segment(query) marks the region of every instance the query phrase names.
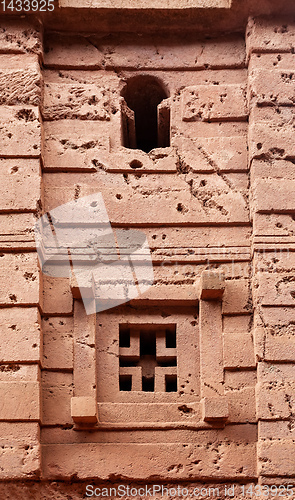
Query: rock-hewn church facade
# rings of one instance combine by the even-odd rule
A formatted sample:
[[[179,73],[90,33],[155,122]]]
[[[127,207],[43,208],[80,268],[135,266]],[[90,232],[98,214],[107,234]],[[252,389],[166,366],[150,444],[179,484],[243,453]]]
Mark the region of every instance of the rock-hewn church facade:
[[[12,11],[4,1],[0,15],[0,252],[0,497],[4,499],[78,499],[98,495],[100,489],[123,485],[139,489],[124,498],[139,498],[142,485],[154,486],[153,498],[172,498],[179,487],[198,498],[255,498],[263,490],[265,498],[295,498],[291,485],[295,476],[295,221],[295,7],[292,2],[224,0],[137,0],[64,0],[44,1],[48,10],[34,12]],[[154,278],[152,286],[128,300],[88,315],[82,300],[97,285],[86,281],[83,289],[72,268],[70,277],[42,272],[36,249],[34,227],[40,217],[65,204],[101,192],[114,235],[126,235],[135,230],[144,234],[151,257]],[[119,294],[124,284],[119,279],[109,288]]]

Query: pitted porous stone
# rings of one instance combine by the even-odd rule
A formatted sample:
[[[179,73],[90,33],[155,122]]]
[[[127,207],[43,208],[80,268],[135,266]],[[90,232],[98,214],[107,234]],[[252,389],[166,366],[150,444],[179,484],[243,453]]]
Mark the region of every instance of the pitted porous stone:
[[[40,316],[37,307],[24,308],[22,307],[14,307],[10,308],[0,308],[0,315],[1,328],[0,339],[1,346],[0,363],[7,363],[38,362],[40,359],[40,352],[42,351],[40,325]]]
[[[294,22],[292,18],[279,19],[271,18],[273,19],[263,18],[250,19],[246,35],[246,41],[249,54],[253,52],[257,52],[261,53],[268,52],[278,53],[283,52],[291,52],[295,45]]]
[[[39,480],[41,469],[41,451],[39,429],[38,423],[32,422],[0,422],[0,448],[1,452],[0,459],[0,472],[1,482],[0,491],[4,498],[12,498],[15,491],[13,487],[11,488],[13,484],[17,485],[18,480],[28,480],[30,485],[30,481]],[[27,495],[25,498],[30,499],[29,486],[27,490],[26,486],[24,490]],[[3,488],[3,481],[11,481]],[[28,398],[32,395],[28,393]]]
[[[0,304],[3,306],[38,306],[40,298],[39,291],[39,271],[36,253],[19,253],[15,254],[11,253],[7,253],[2,255],[2,267],[0,273],[1,284],[0,293]]]
[[[44,90],[44,100],[43,115],[46,120],[66,119],[73,119],[77,118],[91,120],[109,121],[112,110],[111,96],[109,90],[95,85],[89,85],[73,84],[62,85],[58,83],[46,83]]]
[[[291,485],[294,477],[295,359],[294,351],[295,263],[295,201],[294,95],[295,5],[289,0],[236,1],[222,0],[120,0],[60,0],[53,12],[30,13],[26,18],[16,12],[2,11],[0,33],[0,487],[0,498],[11,500],[85,498],[87,486],[156,485],[207,489],[202,498],[253,500],[261,484]],[[46,219],[55,250],[65,223],[71,225],[62,251],[73,279],[60,274],[44,275],[38,263],[33,227]],[[91,194],[102,198],[106,208],[103,222],[112,226],[114,242],[101,250],[96,240],[99,211],[88,220],[78,201]],[[138,271],[144,253],[129,254],[121,243],[140,230],[153,267],[153,286]],[[79,266],[94,258],[95,274],[84,275]],[[98,301],[99,314],[83,304],[84,294]],[[69,216],[61,208],[68,202],[81,209]],[[103,269],[96,264],[106,252],[109,259]],[[133,299],[116,306],[113,296]],[[124,258],[128,259],[128,273],[120,272]],[[82,238],[90,230],[94,243]],[[139,494],[126,493],[125,498],[140,498]],[[166,491],[164,500],[177,496]],[[103,310],[108,299],[114,307]],[[120,498],[115,491],[109,497]]]
[[[9,105],[20,104],[39,105],[41,100],[42,84],[41,72],[40,69],[37,55],[6,55],[0,54],[0,63],[1,67],[0,76],[0,90],[1,94],[0,101],[1,105],[5,104]]]
[[[37,159],[2,159],[0,161],[0,181],[3,191],[0,203],[0,212],[15,211],[23,212],[26,211],[36,212],[40,205],[42,196],[41,179],[41,170],[40,161]]]
[[[194,121],[220,121],[232,119],[246,119],[247,115],[246,98],[246,90],[243,86],[235,85],[220,85],[216,86],[200,85],[199,86],[186,88],[182,95],[182,119],[187,122]]]
[[[112,223],[128,225],[133,224],[143,225],[174,224],[178,226],[203,223],[208,224],[212,221],[222,224],[235,223],[244,224],[248,222],[247,202],[239,189],[226,179],[216,174],[210,175],[193,174],[186,176],[168,176],[164,174],[146,174],[129,176],[128,183],[123,175],[111,174],[99,169],[97,173],[88,175],[66,174],[45,174],[44,179],[46,209],[51,209],[74,198],[76,191],[81,197],[97,192],[97,185],[103,186],[102,192],[109,217]]]
[[[31,157],[36,158],[40,157],[41,147],[41,127],[39,111],[38,107],[25,105],[19,106],[1,106],[0,109],[1,133],[0,138],[0,146],[3,157]]]
[[[42,54],[43,47],[42,44],[42,29],[40,25],[34,23],[18,19],[11,20],[3,19],[1,23],[0,34],[0,52],[6,54],[16,54],[29,53]]]

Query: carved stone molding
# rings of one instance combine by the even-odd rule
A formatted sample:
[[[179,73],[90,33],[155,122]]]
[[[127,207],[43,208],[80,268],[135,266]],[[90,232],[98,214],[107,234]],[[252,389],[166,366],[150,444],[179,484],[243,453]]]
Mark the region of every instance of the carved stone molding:
[[[96,382],[96,351],[95,347],[96,327],[96,314],[87,315],[83,303],[76,300],[74,304],[74,368],[73,372],[74,394],[71,401],[71,414],[73,419],[76,424],[95,424],[97,421],[97,405]]]
[[[222,299],[225,288],[225,279],[222,273],[215,271],[204,271],[201,278],[200,297],[200,369],[201,391],[203,418],[206,421],[223,421],[227,420],[229,413],[228,403],[224,394],[224,366],[223,349],[222,326]]]

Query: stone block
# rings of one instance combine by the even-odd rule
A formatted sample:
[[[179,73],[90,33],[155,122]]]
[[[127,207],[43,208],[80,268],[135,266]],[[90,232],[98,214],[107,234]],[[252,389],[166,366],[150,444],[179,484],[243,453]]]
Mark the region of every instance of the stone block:
[[[192,139],[180,136],[174,140],[174,144],[177,149],[180,160],[179,172],[187,170],[191,170],[195,172],[214,172],[247,171],[247,150],[246,137],[241,136],[231,137],[220,137],[200,138]]]
[[[39,105],[41,99],[42,79],[37,55],[8,55],[0,54],[0,91],[1,95],[0,100],[0,105],[16,105],[20,104],[31,105]]]
[[[115,6],[117,10],[126,9],[134,9],[138,10],[145,9],[143,10],[150,9],[154,10],[161,9],[173,9],[177,10],[185,8],[196,8],[203,9],[208,6],[201,0],[190,0],[184,3],[173,0],[170,3],[165,0],[163,3],[158,0],[153,0],[149,3],[145,0],[140,0],[140,2],[136,2],[135,0],[122,0],[116,5],[111,4],[106,0],[98,0],[93,4],[89,4],[87,0],[83,0],[78,4],[72,0],[61,0],[60,5],[61,8],[73,8],[84,9],[86,8],[91,9],[95,9],[93,12],[97,9],[113,9]],[[230,6],[228,0],[211,0],[210,7],[216,9],[228,9]]]
[[[277,21],[273,19],[262,18],[253,18],[249,21],[246,34],[246,44],[248,56],[253,52],[257,52],[261,53],[268,52],[291,52],[295,45],[294,23],[289,19],[282,20],[279,17]]]
[[[258,366],[258,379],[260,382],[257,386],[257,417],[266,420],[276,420],[289,418],[293,414],[295,403],[294,364],[278,364],[260,363]]]
[[[96,45],[105,56],[104,61],[105,67],[108,69],[118,68],[135,69],[141,68],[150,70],[155,68],[164,69],[175,69],[218,68],[243,68],[245,65],[245,43],[242,37],[238,36],[224,37],[217,39],[208,40],[204,43],[193,40],[187,39],[180,45],[169,44],[168,39],[163,45],[163,39],[155,35],[146,38],[144,45],[135,45],[133,39],[125,35],[121,35],[112,43],[110,51],[110,44],[100,39],[92,38]]]
[[[58,94],[55,94],[55,91],[58,92],[57,83],[60,89],[60,90],[69,88],[72,86],[80,86],[87,88],[88,85],[95,85],[96,88],[104,89],[109,92],[109,91],[119,98],[121,87],[120,78],[115,71],[105,71],[105,68],[93,71],[92,69],[84,70],[86,69],[67,69],[63,68],[58,71],[55,69],[50,69],[44,68],[42,73],[46,84],[49,84],[49,89],[53,83],[54,84],[52,88],[55,96],[54,99],[58,99]],[[59,99],[64,99],[61,95]]]
[[[226,334],[246,334],[246,331],[250,333],[251,329],[251,316],[249,315],[229,315],[223,317],[223,333]]]
[[[188,87],[182,91],[182,119],[187,122],[196,121],[203,121],[207,122],[229,120],[245,120],[248,115],[246,97],[246,89],[244,86],[231,84],[232,85],[203,85]]]
[[[73,298],[70,287],[70,278],[65,278],[53,277],[43,274],[43,297],[42,310],[44,315],[63,315],[70,314],[73,309]]]
[[[263,179],[269,180],[274,182],[278,181],[287,180],[295,181],[295,167],[293,162],[289,160],[272,160],[270,163],[267,159],[263,160],[253,159],[251,166],[251,182],[257,181]]]
[[[274,72],[277,70],[293,70],[294,66],[295,56],[292,52],[285,52],[279,51],[272,53],[264,53],[259,52],[257,53],[253,52],[251,55],[251,58],[249,62],[249,72],[257,70],[273,70]],[[267,82],[264,83],[267,85]]]
[[[258,365],[258,378],[263,382],[268,383],[272,383],[275,381],[279,382],[281,386],[286,383],[287,384],[293,383],[295,378],[295,365],[292,363],[280,363],[276,364],[272,363],[266,363],[260,362]]]
[[[212,226],[198,227],[189,227],[181,226],[176,228],[170,227],[160,228],[156,227],[150,228],[140,228],[145,232],[153,256],[153,260],[160,260],[168,256],[173,267],[179,262],[193,261],[195,259],[202,263],[207,259],[220,261],[220,268],[225,274],[227,278],[230,275],[236,276],[235,266],[229,266],[225,264],[226,271],[223,269],[221,261],[231,260],[232,251],[236,254],[234,260],[239,259],[238,247],[236,247],[236,240],[246,249],[249,244],[249,228],[245,227],[214,227],[214,232]],[[205,267],[200,266],[189,269],[195,274],[192,276],[199,276]],[[154,269],[155,277],[159,274],[169,273],[169,266],[165,267],[161,270]],[[239,271],[242,272],[241,263],[238,263]],[[160,278],[164,279],[163,274]]]
[[[201,294],[200,298],[203,300],[216,300],[221,299],[224,293],[225,287],[225,278],[224,274],[218,271],[203,271],[201,278],[200,288]]]
[[[74,396],[82,396],[96,398],[96,314],[87,315],[82,301],[75,301],[74,308],[74,370],[73,374],[74,392]]]
[[[101,69],[104,57],[102,53],[85,37],[81,36],[69,36],[65,34],[59,35],[56,34],[47,36],[44,43],[45,47],[44,60],[45,67],[68,69]]]
[[[27,21],[22,19],[17,18],[13,19],[2,19],[0,35],[0,53],[18,54],[29,53],[42,54],[42,33],[41,26],[31,21],[33,20]]]
[[[223,335],[224,349],[224,368],[235,369],[255,367],[256,363],[254,353],[253,340],[250,333],[228,333]]]
[[[294,312],[292,308],[288,307],[265,307],[260,309],[260,316],[262,320],[264,325],[271,328],[276,326],[280,329],[287,326],[293,322],[294,316],[293,317]]]
[[[135,405],[132,403],[98,403],[98,419],[101,424],[126,424],[131,422],[135,425],[139,426],[144,423],[154,426],[159,425],[173,423],[177,425],[186,424],[202,428],[206,425],[202,419],[201,410],[201,404],[193,402],[183,404],[170,402],[169,404],[165,403],[139,403]],[[123,371],[134,370],[141,367],[125,367]],[[141,384],[141,380],[136,381]]]
[[[42,366],[47,369],[69,370],[73,369],[73,318],[64,316],[58,316],[56,317],[43,318],[42,322],[43,344],[43,357]]]
[[[241,314],[250,313],[252,309],[252,305],[249,287],[249,283],[247,279],[241,279],[237,280],[226,280],[226,286],[225,291],[222,303],[223,310],[223,314]]]
[[[39,272],[36,253],[28,253],[14,254],[9,253],[5,254],[1,254],[0,283],[0,303],[2,306],[7,305],[38,305],[39,301]]]
[[[222,324],[221,301],[210,301],[200,300],[200,369],[201,393],[203,397],[222,396],[224,391],[224,385],[223,387],[224,377],[223,356],[222,333]],[[212,364],[212,359],[214,359],[214,364]]]
[[[294,335],[295,331],[294,320],[294,312],[292,307],[263,307],[260,312],[260,320],[262,330],[261,339],[263,347],[263,356],[266,361],[294,361]]]
[[[255,387],[246,387],[235,390],[226,391],[225,394],[228,404],[228,421],[232,423],[242,423],[249,422],[256,423],[256,410]]]
[[[274,437],[277,439],[295,439],[295,427],[293,423],[287,420],[281,421],[260,421],[258,425],[259,429],[259,439],[263,440],[268,439],[273,439]]]
[[[103,197],[111,223],[118,223],[123,226],[132,224],[149,225],[172,224],[207,223],[248,222],[249,218],[246,202],[242,193],[228,185],[226,181],[216,174],[212,175],[204,175],[193,174],[191,178],[165,176],[165,174],[144,174],[139,178],[135,176],[129,178],[130,182],[127,184],[123,176],[100,171],[95,174],[88,174],[82,177],[76,174],[47,174],[43,176],[44,182],[46,211],[50,209],[77,198],[96,192],[98,183],[103,187]],[[163,203],[165,207],[163,211]]]
[[[257,418],[265,420],[276,420],[289,418],[295,403],[295,388],[290,386],[286,387],[276,387],[276,382],[274,381],[272,385],[268,384],[258,384],[256,389],[257,407]]]
[[[295,282],[293,273],[273,273],[257,272],[255,279],[255,284],[254,293],[257,301],[264,306],[295,306]]]
[[[155,305],[158,303],[166,303],[168,297],[171,304],[177,305],[194,304],[198,303],[198,282],[197,284],[184,286],[182,285],[175,285],[155,284],[150,287],[147,291],[143,293],[137,298],[132,301],[131,299],[131,304],[139,300],[142,305]]]
[[[278,130],[280,128],[284,128],[285,126],[292,125],[295,119],[295,111],[293,106],[283,106],[253,106],[251,110],[249,122],[251,126],[254,123],[263,124],[269,124],[274,130]]]
[[[257,451],[258,453],[259,473],[265,476],[278,476],[281,478],[290,476],[289,478],[294,476],[295,461],[294,448],[294,441],[291,439],[273,439],[262,440],[259,442]]]
[[[25,105],[22,106],[0,106],[0,113],[1,130],[0,139],[1,156],[20,157],[39,157],[41,152],[41,127],[38,108],[36,107]]]
[[[80,424],[95,424],[97,421],[97,400],[93,397],[83,397],[71,397],[71,415],[75,423]]]
[[[27,364],[21,364],[13,362],[14,363],[4,363],[0,365],[0,382],[19,382],[17,381],[24,382],[28,381],[31,382],[40,382],[40,371],[39,364],[35,363],[36,364],[25,365]]]
[[[232,391],[241,391],[244,389],[250,388],[252,389],[256,386],[257,377],[256,370],[241,370],[235,371],[229,370],[225,370],[224,377],[224,382],[225,390],[228,394]]]
[[[2,187],[2,193],[0,203],[0,211],[35,211],[39,210],[41,199],[41,170],[39,160],[35,159],[0,159],[0,183]]]
[[[224,395],[223,397],[206,397],[202,400],[203,406],[203,419],[209,422],[224,421],[228,419],[229,415],[229,408],[227,399]]]
[[[174,148],[170,147],[171,148],[158,148],[152,151],[148,154],[140,150],[135,150],[126,148],[121,150],[120,152],[113,152],[110,154],[100,155],[101,168],[104,168],[107,172],[118,173],[123,173],[136,174],[141,172],[148,173],[176,173],[179,159]]]
[[[76,171],[78,170],[93,171],[99,170],[101,154],[105,153],[109,148],[109,130],[110,126],[109,122],[98,121],[70,120],[59,120],[54,122],[45,122],[44,129],[45,142],[43,148],[44,162],[46,171]]]
[[[94,443],[60,444],[49,444],[43,445],[43,461],[44,479],[54,480],[69,476],[74,473],[78,479],[82,480],[94,476],[97,480],[106,481],[115,474],[122,475],[126,481],[138,480],[143,481],[156,474],[160,481],[179,480],[186,479],[189,471],[197,479],[203,479],[204,477],[230,479],[255,477],[256,473],[256,463],[253,459],[256,453],[256,443],[245,439],[238,443],[236,435],[234,442],[222,441],[222,432],[219,439],[212,436],[213,441],[212,445],[205,444],[188,444],[184,447],[182,443],[164,443],[160,444],[146,443],[132,443],[116,444]]]
[[[294,198],[295,180],[277,179],[265,179],[256,181],[253,186],[253,208],[260,212],[295,212],[295,202]]]
[[[42,347],[41,344],[40,317],[37,308],[26,308],[13,307],[5,309],[5,308],[0,309],[0,322],[1,326],[0,339],[0,363],[14,362],[16,363],[27,362],[39,362]]]
[[[40,421],[40,386],[39,382],[22,381],[18,380],[19,381],[8,381],[10,382],[2,381],[0,383],[0,420],[16,421],[31,420]]]
[[[12,249],[20,252],[24,250],[35,250],[36,246],[34,235],[34,230],[33,230],[36,220],[33,213],[19,213],[15,214],[0,214],[0,250],[3,251]]]
[[[295,150],[293,138],[294,128],[292,124],[294,120],[294,112],[292,107],[281,107],[279,115],[273,107],[265,107],[261,108],[254,108],[251,114],[249,133],[249,150],[250,158],[276,159],[280,159],[293,158],[295,155]]]
[[[264,307],[261,312],[261,318],[264,323],[264,330],[265,360],[274,361],[278,360],[287,361],[294,361],[294,337],[295,329],[293,320],[294,318],[294,313],[293,308],[273,307],[266,308]],[[282,316],[278,318],[278,314],[282,314]]]
[[[204,49],[197,59],[197,63],[206,67],[213,68],[241,68],[245,67],[245,62],[246,55],[244,38],[238,35],[233,35],[233,36],[216,39],[209,42],[204,45]]]
[[[180,104],[177,108],[175,104],[175,110],[172,116],[175,123],[176,129],[179,135],[195,140],[201,138],[209,138],[213,137],[215,138],[240,136],[245,137],[248,132],[248,123],[244,121],[226,121],[212,122],[196,121],[186,122],[181,120],[181,113]],[[171,137],[171,145],[174,146],[177,135]]]
[[[72,373],[58,372],[42,371],[42,425],[65,425],[67,424],[72,425],[71,408],[71,398],[73,395]]]
[[[60,500],[71,494],[72,500],[80,500],[85,494],[87,484],[84,482],[71,484],[68,482],[58,482],[44,483],[41,481],[37,480],[35,481],[4,481],[0,483],[0,495],[7,500],[17,499],[20,498],[24,500],[30,499],[30,496],[34,498],[42,498]]]
[[[271,237],[275,237],[277,241],[278,237],[284,237],[283,241],[292,234],[293,228],[295,229],[295,222],[292,217],[292,214],[267,214],[259,213],[257,214],[253,214],[254,230],[254,236],[259,237],[258,241],[262,241],[263,244],[266,240],[261,237],[268,238],[272,241]]]
[[[0,422],[0,447],[1,451],[0,458],[0,477],[2,482],[14,480],[13,483],[17,483],[20,480],[26,480],[38,479],[41,471],[41,455],[39,431],[39,427],[38,423],[30,422]],[[8,490],[3,498],[10,498],[10,493]]]
[[[249,96],[251,104],[260,105],[294,105],[294,95],[293,91],[295,79],[295,72],[290,69],[268,70],[262,69],[260,70],[253,70],[249,77]]]
[[[294,335],[294,326],[290,324],[290,327],[286,329],[286,333],[284,330],[281,332],[281,336],[277,337],[272,335],[267,332],[265,339],[265,344],[264,359],[267,361],[284,361],[295,362],[295,354],[294,350],[295,346]]]
[[[77,82],[64,84],[53,82],[46,82],[44,88],[44,96],[43,109],[42,113],[45,120],[74,119],[80,119],[109,121],[111,113],[116,111],[114,104],[112,102],[109,88],[102,87],[95,84],[85,84]]]

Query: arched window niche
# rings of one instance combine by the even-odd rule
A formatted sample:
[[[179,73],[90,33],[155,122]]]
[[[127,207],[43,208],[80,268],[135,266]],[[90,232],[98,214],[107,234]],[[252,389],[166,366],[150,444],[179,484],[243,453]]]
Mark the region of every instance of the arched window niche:
[[[122,107],[122,142],[123,146],[133,149],[139,149],[148,153],[153,149],[158,148],[170,147],[170,111],[168,95],[163,85],[157,78],[147,75],[140,75],[129,79],[126,84],[121,94],[123,98]]]

